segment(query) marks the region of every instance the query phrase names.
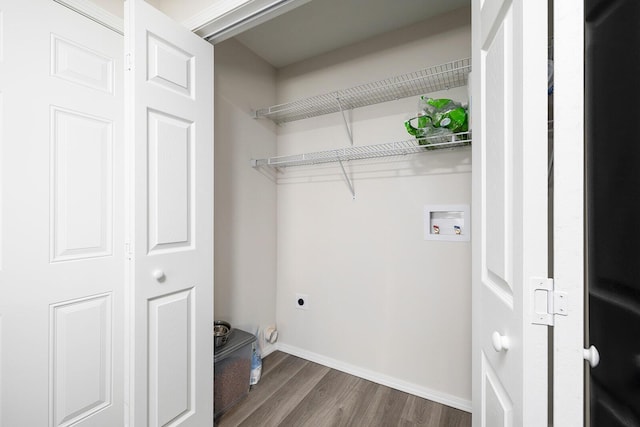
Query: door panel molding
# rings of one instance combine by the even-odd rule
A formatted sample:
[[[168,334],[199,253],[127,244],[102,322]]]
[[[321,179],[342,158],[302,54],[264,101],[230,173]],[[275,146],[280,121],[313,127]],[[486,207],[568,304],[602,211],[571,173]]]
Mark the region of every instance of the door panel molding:
[[[51,194],[51,262],[82,259],[112,255],[113,237],[113,213],[114,209],[113,196],[113,121],[53,106],[51,110],[51,166],[50,170]]]
[[[174,422],[177,426],[195,413],[195,351],[193,333],[195,329],[195,293],[193,288],[182,291],[149,299],[148,303],[149,347],[149,376],[148,380],[149,398],[149,425],[165,426]]]
[[[149,81],[168,89],[193,99],[195,95],[194,80],[195,78],[194,55],[181,49],[152,32],[147,32],[148,57],[147,62],[147,77]]]
[[[50,419],[50,427],[63,427],[70,426],[112,404],[113,392],[112,367],[112,294],[107,294],[78,299],[51,305],[50,310]]]
[[[485,395],[487,400],[485,407],[497,409],[490,413],[483,413],[482,426],[489,427],[509,427],[514,426],[513,413],[513,403],[507,392],[496,374],[493,370],[487,358],[486,354],[482,354],[482,381],[483,395]]]
[[[109,94],[113,94],[114,88],[114,60],[111,58],[82,45],[52,33],[51,36],[51,75],[91,88],[103,91]]]
[[[148,168],[148,206],[149,212],[148,229],[148,254],[165,253],[195,249],[194,216],[195,212],[194,181],[195,176],[194,155],[195,134],[193,122],[157,111],[149,108],[147,117],[148,123],[148,149],[149,157]]]

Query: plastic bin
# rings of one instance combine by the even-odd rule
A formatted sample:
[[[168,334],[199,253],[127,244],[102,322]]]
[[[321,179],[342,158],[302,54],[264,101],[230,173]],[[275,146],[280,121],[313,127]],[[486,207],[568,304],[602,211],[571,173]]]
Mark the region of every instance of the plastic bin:
[[[214,353],[214,414],[216,418],[221,415],[249,394],[250,382],[252,346],[256,339],[254,335],[238,329],[233,329],[228,341],[225,345],[216,349]]]

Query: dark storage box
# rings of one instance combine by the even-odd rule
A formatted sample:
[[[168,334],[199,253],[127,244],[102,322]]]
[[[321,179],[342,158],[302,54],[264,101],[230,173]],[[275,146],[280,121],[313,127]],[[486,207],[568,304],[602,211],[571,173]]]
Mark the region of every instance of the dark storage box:
[[[252,348],[252,344],[256,339],[254,335],[238,329],[233,329],[227,343],[223,346],[216,349],[214,355],[214,412],[216,418],[229,409],[243,398],[247,396],[250,387],[250,383]]]

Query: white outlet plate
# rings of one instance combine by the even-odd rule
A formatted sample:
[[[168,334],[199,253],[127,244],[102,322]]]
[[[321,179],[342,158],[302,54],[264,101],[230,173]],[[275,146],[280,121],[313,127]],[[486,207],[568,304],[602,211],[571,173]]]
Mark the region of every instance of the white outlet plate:
[[[296,308],[303,310],[309,310],[310,302],[310,300],[309,295],[305,294],[296,293],[295,298],[295,304]],[[303,302],[303,304],[300,304],[301,299]]]

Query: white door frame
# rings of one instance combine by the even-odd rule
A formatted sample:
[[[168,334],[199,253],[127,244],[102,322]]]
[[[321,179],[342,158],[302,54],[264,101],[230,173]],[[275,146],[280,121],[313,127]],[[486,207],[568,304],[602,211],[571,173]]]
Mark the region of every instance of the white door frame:
[[[584,363],[583,359],[585,314],[584,309],[585,294],[584,285],[584,121],[584,8],[582,0],[555,0],[554,5],[554,213],[554,278],[556,291],[567,292],[568,316],[556,316],[554,329],[553,416],[554,425],[567,427],[584,426]]]
[[[184,21],[181,24],[212,43],[217,43],[227,39],[307,3],[312,0],[220,0]]]
[[[122,35],[124,34],[124,20],[121,18],[99,7],[89,0],[52,0],[108,28]]]

